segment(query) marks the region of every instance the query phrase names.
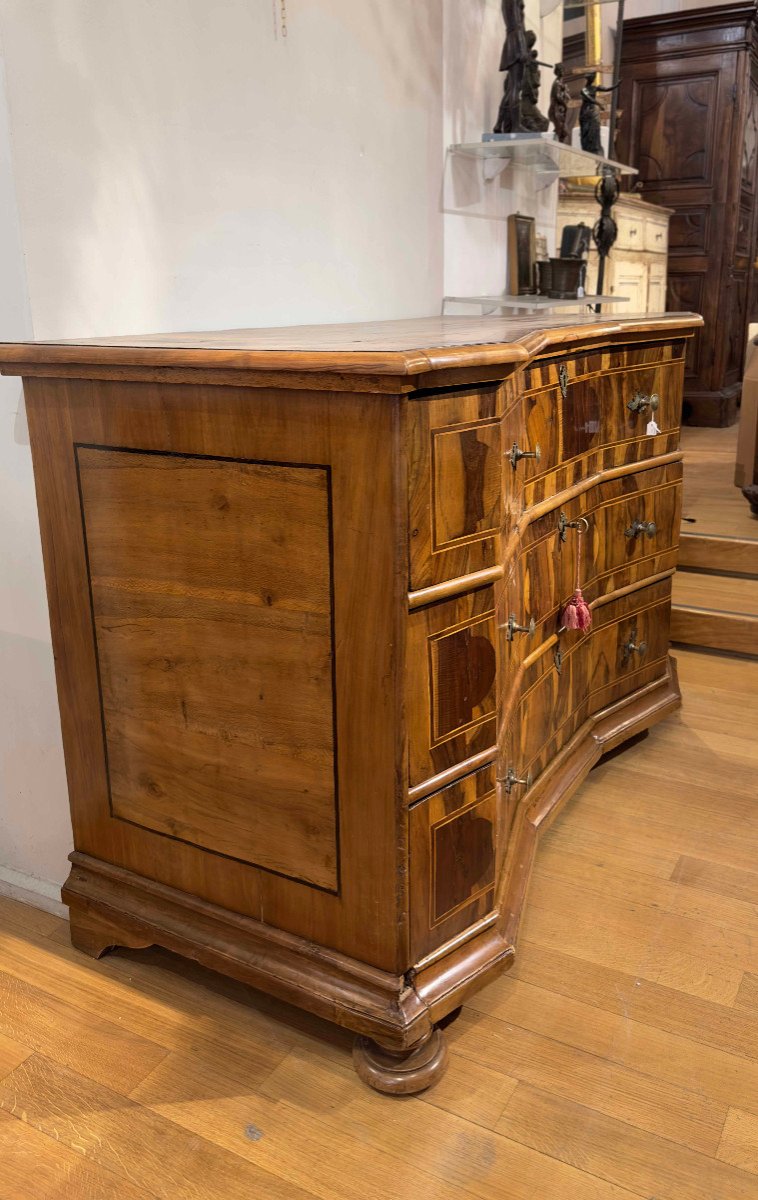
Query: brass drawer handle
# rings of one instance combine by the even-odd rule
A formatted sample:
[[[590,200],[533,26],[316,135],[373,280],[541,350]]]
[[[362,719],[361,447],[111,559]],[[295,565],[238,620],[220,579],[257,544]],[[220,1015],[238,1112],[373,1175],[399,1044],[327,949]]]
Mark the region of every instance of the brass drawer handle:
[[[539,464],[541,457],[541,450],[539,444],[536,445],[535,451],[532,452],[522,451],[515,441],[508,455],[512,468],[515,470],[519,461],[524,458],[533,458]]]
[[[635,628],[631,631],[630,640],[623,645],[623,663],[627,664],[634,653],[638,654],[642,658],[647,650],[647,643],[643,641],[637,644],[637,629]]]
[[[635,520],[631,526],[625,530],[625,537],[631,539],[635,538],[643,534],[647,535],[649,538],[653,538],[657,533],[657,524],[653,521],[647,521]]]
[[[532,774],[528,772],[525,778],[518,778],[513,767],[509,767],[504,778],[498,780],[504,785],[504,789],[507,794],[511,793],[513,786],[522,785],[528,789],[532,783]]]
[[[519,625],[515,614],[511,614],[508,619],[507,623],[500,625],[501,628],[506,630],[506,638],[509,642],[513,640],[514,633],[518,632],[525,633],[530,637],[534,635],[536,628],[535,617],[531,618],[528,625]]]
[[[637,413],[642,413],[649,409],[651,413],[657,410],[660,403],[659,397],[655,392],[649,396],[637,391],[634,395],[627,403],[627,407],[630,412]]]

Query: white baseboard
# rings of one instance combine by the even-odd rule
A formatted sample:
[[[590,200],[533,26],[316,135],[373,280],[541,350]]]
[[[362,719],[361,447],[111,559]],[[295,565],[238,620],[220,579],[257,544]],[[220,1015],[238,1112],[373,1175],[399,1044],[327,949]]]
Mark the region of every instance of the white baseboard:
[[[41,909],[59,917],[68,918],[68,908],[62,904],[60,897],[60,885],[25,874],[0,865],[0,894]]]

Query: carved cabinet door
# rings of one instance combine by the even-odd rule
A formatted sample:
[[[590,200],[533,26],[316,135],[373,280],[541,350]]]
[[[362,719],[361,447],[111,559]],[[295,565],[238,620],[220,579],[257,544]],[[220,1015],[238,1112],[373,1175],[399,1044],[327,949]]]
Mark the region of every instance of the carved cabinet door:
[[[671,217],[667,306],[670,311],[694,311],[702,314],[706,325],[689,343],[686,380],[691,389],[709,390],[722,385],[723,363],[716,360],[721,353],[714,332],[723,319],[718,266],[730,252],[733,235],[732,206],[728,205],[731,149],[735,126],[738,55],[729,50],[683,55],[658,44],[653,36],[649,41],[635,41],[632,59],[625,55],[620,107],[624,111],[619,134],[619,158],[637,167],[647,201],[676,209]]]

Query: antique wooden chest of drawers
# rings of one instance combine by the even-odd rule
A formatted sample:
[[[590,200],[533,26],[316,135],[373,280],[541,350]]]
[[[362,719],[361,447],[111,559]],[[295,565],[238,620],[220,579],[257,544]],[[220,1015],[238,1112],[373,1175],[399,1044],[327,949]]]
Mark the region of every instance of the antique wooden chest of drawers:
[[[584,317],[567,327],[556,320],[449,318],[368,325],[1,346],[2,371],[23,376],[34,462],[76,850],[65,891],[74,945],[95,956],[112,947],[161,944],[357,1031],[357,1073],[381,1091],[412,1092],[429,1085],[445,1066],[441,1021],[512,960],[536,839],[601,755],[673,710],[680,698],[668,649],[670,582],[676,561],[680,510],[679,416],[685,348],[700,318],[673,314],[661,319]],[[564,629],[560,614],[578,582],[594,618],[587,630]]]

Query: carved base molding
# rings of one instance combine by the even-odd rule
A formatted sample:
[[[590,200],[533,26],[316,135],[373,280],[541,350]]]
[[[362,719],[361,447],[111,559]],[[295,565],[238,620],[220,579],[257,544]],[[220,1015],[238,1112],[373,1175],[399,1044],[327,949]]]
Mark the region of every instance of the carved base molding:
[[[139,948],[156,944],[251,985],[358,1033],[354,1062],[360,1078],[378,1090],[395,1094],[410,1094],[430,1086],[443,1072],[447,1057],[440,1025],[475,991],[513,964],[517,933],[539,837],[603,755],[663,718],[681,703],[675,667],[671,659],[665,676],[589,719],[538,780],[523,803],[517,818],[497,910],[455,941],[401,975],[391,974],[79,852],[71,854],[72,870],[61,894],[70,908],[72,944],[95,959],[116,946]]]

